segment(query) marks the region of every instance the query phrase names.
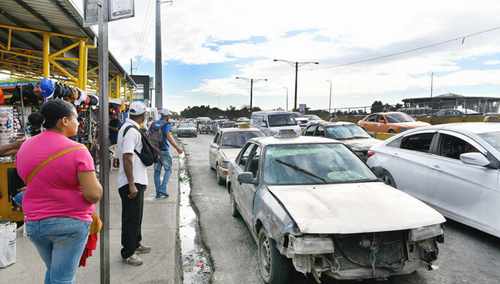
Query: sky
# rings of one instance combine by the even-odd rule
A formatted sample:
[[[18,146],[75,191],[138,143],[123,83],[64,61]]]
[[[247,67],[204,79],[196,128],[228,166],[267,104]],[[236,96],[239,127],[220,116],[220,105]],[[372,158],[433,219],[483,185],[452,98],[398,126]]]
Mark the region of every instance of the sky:
[[[298,102],[314,109],[328,109],[330,79],[333,87],[332,108],[368,106],[375,100],[395,104],[404,98],[430,96],[431,73],[434,73],[434,95],[449,92],[473,96],[500,96],[500,29],[463,38],[467,35],[500,27],[500,1],[496,0],[431,0],[408,1],[384,0],[377,1],[359,0],[310,0],[306,1],[284,0],[174,0],[173,5],[162,4],[162,27],[164,107],[178,112],[188,106],[207,105],[225,108],[231,105],[238,107],[249,104],[249,81],[235,80],[235,76],[268,79],[254,83],[254,105],[266,109],[285,108],[287,91],[290,109],[293,105],[295,71],[292,65],[282,62],[273,62],[274,58],[292,61],[318,61],[318,65],[301,65],[298,74]],[[134,74],[148,74],[154,76],[154,30],[155,0],[135,0],[136,17],[109,23],[109,49],[126,69],[130,71],[130,58],[133,62]],[[434,44],[455,38],[459,39],[437,46],[378,60],[346,66],[339,65]],[[80,8],[82,0],[73,0]]]

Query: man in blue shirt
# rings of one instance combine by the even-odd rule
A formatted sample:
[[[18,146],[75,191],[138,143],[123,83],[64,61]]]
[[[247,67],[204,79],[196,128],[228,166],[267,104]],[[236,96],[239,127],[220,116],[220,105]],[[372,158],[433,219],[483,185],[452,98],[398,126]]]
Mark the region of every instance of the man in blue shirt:
[[[168,197],[167,189],[168,181],[172,172],[172,158],[170,152],[170,145],[172,145],[180,156],[184,151],[176,144],[171,132],[172,126],[170,122],[171,112],[165,109],[160,110],[161,119],[153,123],[152,127],[159,129],[161,136],[160,151],[160,155],[161,163],[159,162],[155,163],[154,168],[154,180],[156,191],[156,199],[163,199]],[[164,171],[163,179],[161,179],[161,173],[162,167]]]

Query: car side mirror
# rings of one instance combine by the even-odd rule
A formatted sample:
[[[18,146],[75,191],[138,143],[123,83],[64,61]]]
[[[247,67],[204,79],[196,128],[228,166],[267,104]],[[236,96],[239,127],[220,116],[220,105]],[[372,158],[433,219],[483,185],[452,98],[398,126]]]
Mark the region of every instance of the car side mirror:
[[[238,175],[238,182],[241,184],[252,184],[256,185],[257,183],[256,179],[254,178],[252,173],[250,172],[243,172]]]
[[[463,163],[471,165],[479,166],[484,167],[490,165],[490,161],[482,154],[477,152],[472,152],[474,153],[465,153],[460,155],[460,159]]]

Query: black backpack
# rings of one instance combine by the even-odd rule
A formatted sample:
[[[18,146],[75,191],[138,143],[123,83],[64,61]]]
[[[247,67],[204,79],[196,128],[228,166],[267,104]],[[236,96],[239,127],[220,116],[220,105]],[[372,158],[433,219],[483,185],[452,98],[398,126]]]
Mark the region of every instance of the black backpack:
[[[130,125],[125,128],[125,129],[123,133],[123,138],[131,127],[135,129],[140,133],[141,137],[142,144],[143,146],[140,153],[135,150],[134,148],[134,151],[138,156],[143,164],[147,167],[152,165],[156,162],[160,162],[161,164],[161,161],[158,149],[152,145],[144,133],[135,126],[134,125]]]

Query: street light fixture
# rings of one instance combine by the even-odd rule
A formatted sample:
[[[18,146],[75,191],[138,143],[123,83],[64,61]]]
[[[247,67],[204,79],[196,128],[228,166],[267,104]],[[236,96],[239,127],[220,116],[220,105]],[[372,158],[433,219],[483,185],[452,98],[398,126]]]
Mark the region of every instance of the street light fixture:
[[[238,76],[236,76],[235,79],[238,79],[248,81],[250,82],[250,112],[252,112],[253,108],[253,86],[254,82],[262,81],[266,81],[267,83],[268,79],[266,78],[250,78]]]
[[[282,62],[290,64],[295,67],[295,85],[294,104],[294,111],[298,110],[297,109],[297,96],[298,76],[298,70],[299,66],[303,65],[312,64],[319,64],[319,62],[315,61],[301,61],[303,62],[297,61],[292,61],[281,59],[273,59],[274,62]]]

